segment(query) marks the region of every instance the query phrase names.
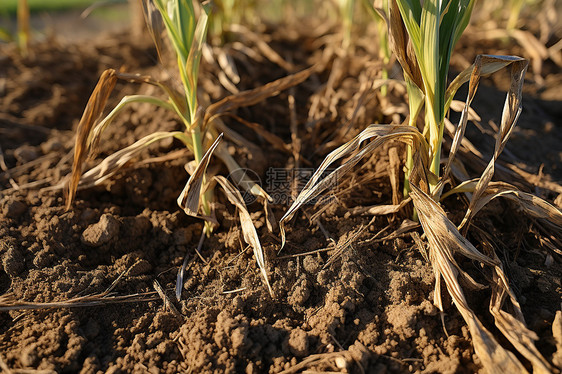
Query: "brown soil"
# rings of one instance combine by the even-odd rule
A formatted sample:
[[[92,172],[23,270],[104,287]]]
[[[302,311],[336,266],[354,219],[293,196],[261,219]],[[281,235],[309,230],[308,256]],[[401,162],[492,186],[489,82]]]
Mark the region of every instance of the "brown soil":
[[[62,191],[39,188],[55,184],[69,172],[74,130],[90,93],[104,68],[119,68],[128,72],[148,73],[158,71],[155,52],[148,41],[131,44],[127,34],[116,34],[80,44],[59,44],[55,39],[33,46],[33,57],[21,58],[11,46],[1,46],[0,71],[0,142],[10,173],[1,174],[0,211],[0,300],[32,303],[63,302],[76,297],[100,294],[113,285],[110,293],[71,307],[0,312],[0,368],[88,373],[104,372],[299,372],[303,370],[384,373],[410,372],[471,373],[481,371],[466,325],[447,295],[443,320],[433,303],[434,274],[409,235],[381,240],[401,224],[399,216],[364,217],[348,214],[350,208],[390,202],[391,192],[387,174],[388,146],[340,184],[336,196],[321,217],[321,225],[337,244],[330,244],[320,228],[302,214],[290,223],[287,247],[278,255],[279,237],[268,233],[259,205],[251,206],[268,259],[268,268],[276,298],[269,295],[250,251],[244,251],[235,209],[218,193],[220,229],[202,245],[206,264],[194,254],[202,228],[201,222],[184,215],[174,202],[188,178],[182,165],[190,159],[184,153],[172,160],[130,167],[103,186],[81,191],[73,208],[65,213]],[[345,68],[333,84],[339,96],[321,90],[336,65],[333,59],[319,72],[294,90],[304,167],[316,166],[328,151],[370,123],[404,119],[381,108],[395,104],[395,113],[404,109],[404,93],[395,87],[386,98],[372,92],[347,133],[343,130],[357,100],[361,82],[376,70],[374,47],[359,48],[356,58],[343,61]],[[557,349],[552,325],[562,297],[560,256],[541,247],[535,225],[506,203],[500,201],[484,211],[474,223],[492,234],[528,323],[540,338],[536,346],[548,360],[555,360]],[[544,178],[562,179],[562,149],[561,94],[548,89],[525,95],[525,109],[505,159],[535,174],[543,165]],[[181,128],[174,118],[150,107],[138,106],[121,116],[108,130],[101,145],[100,158],[153,131]],[[265,182],[267,167],[290,168],[296,166],[292,154],[274,150],[263,138],[229,119],[226,123],[259,146],[257,153],[238,148],[235,155],[242,165],[256,171]],[[273,48],[300,69],[323,58],[313,36],[275,29],[268,34]],[[288,93],[239,111],[239,116],[262,125],[290,145]],[[239,88],[251,89],[288,73],[265,58],[255,62],[234,55],[243,79]],[[500,118],[504,97],[501,82],[483,84],[474,106],[484,125]],[[489,329],[495,331],[487,312],[489,290],[468,292],[469,302]],[[202,85],[213,101],[225,95],[211,66],[203,66]],[[189,258],[182,302],[176,303],[173,295],[177,270],[187,252]],[[471,130],[472,141],[488,156],[494,139]],[[173,141],[155,146],[144,157],[161,156],[182,148]],[[179,313],[165,307],[154,291],[153,281],[157,280]],[[136,85],[119,84],[113,103],[126,94],[138,92]],[[308,121],[310,102],[319,95],[319,115]],[[325,266],[335,248],[343,249],[339,258]],[[478,280],[478,267],[467,262],[463,265]],[[557,195],[537,188],[539,195],[553,201]],[[280,204],[273,207],[278,219],[288,206]],[[112,302],[112,297],[132,295],[132,300]],[[561,78],[554,68],[545,81]],[[523,179],[517,181],[522,188],[531,188]],[[310,207],[305,210],[309,216],[319,210]],[[342,245],[353,236],[352,245]],[[22,189],[13,188],[10,178]]]

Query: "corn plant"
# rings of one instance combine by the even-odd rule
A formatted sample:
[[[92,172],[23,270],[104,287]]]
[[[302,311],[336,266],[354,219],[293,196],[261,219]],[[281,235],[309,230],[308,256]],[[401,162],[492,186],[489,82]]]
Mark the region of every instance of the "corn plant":
[[[465,237],[471,220],[490,201],[501,196],[514,201],[545,230],[562,240],[562,212],[548,203],[507,183],[491,182],[496,162],[512,132],[521,112],[522,87],[528,61],[519,57],[484,55],[478,56],[473,65],[462,72],[447,86],[449,62],[453,48],[469,21],[474,4],[474,0],[390,0],[386,17],[388,24],[390,41],[397,59],[403,68],[409,100],[410,116],[405,125],[370,125],[353,139],[330,153],[320,165],[280,221],[283,246],[285,242],[285,225],[301,206],[335,184],[342,175],[352,170],[360,160],[388,141],[399,140],[409,147],[407,165],[408,197],[401,204],[380,207],[380,214],[397,213],[408,201],[412,201],[425,235],[429,249],[428,258],[433,267],[435,278],[434,304],[443,312],[442,280],[470,331],[475,351],[487,372],[526,372],[525,367],[514,354],[500,345],[471,309],[460,284],[459,277],[476,288],[482,288],[461,267],[454,257],[462,256],[478,263],[486,275],[491,292],[490,313],[498,330],[522,356],[530,362],[535,372],[548,373],[552,368],[535,347],[536,334],[527,328],[518,302],[510,287],[503,265],[486,236],[478,236],[486,245],[487,251],[481,252]],[[459,185],[442,194],[445,185],[451,181],[451,172],[464,136],[470,105],[476,93],[481,78],[506,67],[511,68],[511,86],[506,98],[492,158],[479,178],[471,179],[460,171],[455,174],[461,180]],[[441,148],[446,114],[458,89],[469,81],[468,94],[454,136],[447,162],[441,175]],[[450,221],[439,201],[453,193],[472,192],[471,199],[464,218],[458,226]],[[424,108],[423,131],[417,129],[417,120]],[[342,159],[342,164],[327,174],[328,167]],[[422,249],[426,244],[417,239],[418,246]]]
[[[387,67],[390,61],[391,53],[387,32],[387,26],[383,14],[376,10],[381,8],[384,9],[388,8],[388,0],[379,0],[372,3],[368,0],[364,0],[363,3],[368,12],[376,23],[377,33],[379,41],[379,57],[382,61],[383,66],[382,69],[382,79],[388,79],[389,77]],[[381,92],[384,97],[387,93],[387,86],[384,84],[381,88]]]
[[[18,0],[17,13],[17,23],[18,21],[17,29],[17,41],[20,52],[23,56],[27,56],[29,51],[30,33],[30,26],[29,22],[30,14],[28,2],[27,0]]]
[[[214,8],[210,20],[210,38],[213,42],[214,45],[221,45],[228,41],[227,29],[229,25],[238,24],[252,24],[255,20],[257,16],[256,11],[258,4],[255,0],[218,0],[213,2]]]
[[[454,47],[468,24],[475,0],[435,1],[426,1],[421,4],[417,0],[391,1],[389,9],[389,24],[391,40],[398,60],[403,68],[408,92],[410,112],[410,125],[415,126],[419,114],[425,106],[425,116],[423,133],[429,146],[430,171],[438,178],[440,169],[441,151],[445,115],[449,107],[455,92],[447,92],[447,79],[450,58]],[[408,171],[412,166],[411,149],[407,161]],[[436,187],[435,178],[430,184],[432,189]]]
[[[355,0],[338,0],[339,11],[342,21],[342,47],[347,50],[351,45],[352,33],[353,19],[355,7]]]
[[[279,79],[264,86],[232,95],[205,108],[200,106],[197,95],[197,84],[200,60],[206,35],[210,6],[207,2],[197,10],[191,0],[144,0],[143,5],[147,24],[163,64],[166,43],[161,37],[161,32],[165,29],[175,58],[179,85],[172,79],[161,81],[149,76],[124,73],[109,69],[102,74],[89,100],[78,126],[72,171],[66,191],[68,210],[75,197],[78,187],[84,188],[100,184],[117,173],[121,167],[129,163],[145,148],[160,140],[172,137],[178,139],[192,152],[194,160],[186,165],[190,177],[177,201],[186,214],[203,219],[205,223],[205,231],[208,236],[218,223],[213,215],[213,195],[211,187],[213,181],[217,182],[225,191],[227,198],[239,209],[244,239],[253,249],[259,267],[268,289],[272,293],[265,268],[265,260],[257,234],[239,193],[228,179],[207,176],[206,171],[213,153],[224,163],[237,184],[263,201],[265,207],[270,198],[264,190],[244,175],[237,177],[235,172],[241,168],[228,151],[222,140],[223,136],[235,139],[241,137],[224,126],[220,118],[223,113],[257,103],[305,80],[311,74],[312,68]],[[108,156],[99,164],[82,175],[82,167],[87,157],[95,155],[102,134],[121,111],[132,103],[148,103],[173,112],[184,126],[183,131],[161,131],[148,135],[131,145]],[[103,111],[117,80],[154,85],[160,88],[166,95],[166,99],[145,95],[126,95],[104,118]],[[178,285],[183,277],[183,266],[178,274]],[[178,299],[182,286],[178,286]]]
[[[511,0],[509,6],[510,4],[509,15],[506,27],[508,30],[512,30],[516,28],[519,17],[522,9],[525,2],[525,0]]]

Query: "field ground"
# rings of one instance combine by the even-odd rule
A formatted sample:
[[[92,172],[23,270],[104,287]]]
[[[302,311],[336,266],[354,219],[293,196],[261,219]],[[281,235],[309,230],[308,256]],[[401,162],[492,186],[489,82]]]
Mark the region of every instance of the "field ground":
[[[278,232],[269,233],[260,204],[249,205],[266,253],[275,299],[266,290],[251,251],[243,245],[237,214],[222,194],[217,192],[219,229],[202,244],[202,260],[194,253],[203,227],[200,221],[186,216],[175,203],[188,177],[183,166],[190,158],[176,142],[161,142],[143,154],[145,163],[134,163],[103,185],[79,191],[74,207],[65,212],[62,189],[52,188],[70,171],[75,128],[100,73],[107,68],[159,76],[156,53],[148,38],[132,39],[127,31],[98,34],[91,39],[65,42],[53,37],[32,45],[32,57],[22,58],[13,45],[0,45],[0,145],[9,171],[0,174],[0,368],[9,374],[29,369],[45,372],[195,372],[352,372],[395,373],[408,372],[471,373],[483,371],[466,325],[445,291],[443,318],[433,304],[434,270],[409,234],[394,234],[404,220],[400,214],[372,217],[359,213],[376,204],[390,204],[392,193],[388,177],[390,148],[406,152],[398,143],[388,144],[339,183],[329,202],[319,207],[308,206],[288,225],[288,246],[281,252]],[[230,117],[224,122],[256,146],[229,148],[241,165],[255,172],[266,190],[291,196],[295,189],[280,187],[270,173],[294,169],[311,171],[327,153],[371,123],[401,123],[406,109],[405,90],[399,83],[390,87],[386,97],[363,84],[380,73],[376,50],[368,38],[359,41],[354,55],[331,55],[328,42],[338,33],[332,28],[318,28],[316,19],[302,25],[281,24],[263,29],[264,40],[297,71],[318,62],[318,70],[302,84],[254,106],[239,110],[237,114],[280,138],[288,147],[279,149],[262,136]],[[474,222],[475,231],[483,230],[492,238],[528,324],[538,335],[537,348],[553,365],[562,365],[561,253],[544,247],[536,225],[505,200],[487,207]],[[562,72],[548,59],[539,73],[531,67],[526,80],[522,117],[500,160],[522,169],[518,176],[503,169],[497,174],[561,207],[561,191],[537,186],[562,181]],[[138,104],[121,116],[108,129],[100,145],[100,159],[152,132],[182,128],[176,120],[160,109]],[[508,80],[501,74],[482,83],[473,107],[480,116],[483,132],[471,124],[467,135],[488,162],[493,148],[493,123],[499,123]],[[266,55],[249,56],[226,46],[240,72],[239,90],[257,87],[290,73]],[[510,40],[476,41],[477,29],[468,29],[452,62],[455,72],[466,67],[478,53],[525,54],[525,50]],[[219,82],[217,66],[203,62],[200,87],[212,103],[228,94]],[[490,331],[498,333],[488,312],[490,289],[466,290],[468,302]],[[182,302],[175,302],[174,291],[177,270],[187,253],[189,257]],[[115,105],[123,95],[139,92],[139,86],[119,83],[109,103]],[[455,223],[462,216],[465,200],[453,198],[445,202]],[[290,121],[296,122],[301,161],[295,161]],[[476,264],[458,259],[477,282],[485,277]],[[165,307],[153,282],[157,281],[173,306]],[[278,220],[288,207],[283,201],[272,207]],[[257,51],[255,38],[241,36],[240,40]],[[483,165],[471,164],[470,175],[480,175]],[[141,93],[158,94],[153,87],[141,86]],[[318,222],[309,218],[323,208]],[[355,121],[348,122],[357,107]],[[499,342],[512,350],[508,341]]]

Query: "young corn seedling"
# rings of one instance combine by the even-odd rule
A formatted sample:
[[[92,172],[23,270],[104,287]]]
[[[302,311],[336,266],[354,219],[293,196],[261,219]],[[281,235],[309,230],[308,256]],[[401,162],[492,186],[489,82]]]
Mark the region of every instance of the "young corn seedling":
[[[30,23],[29,25],[30,12],[28,2],[27,0],[18,0],[17,13],[17,23],[18,21],[17,29],[17,41],[20,52],[23,56],[27,56],[29,52],[30,32]]]
[[[435,190],[440,171],[441,151],[445,116],[456,91],[447,91],[447,79],[450,58],[454,47],[468,24],[475,1],[464,0],[450,1],[426,1],[422,4],[415,0],[410,1],[391,1],[389,9],[389,29],[390,39],[397,58],[403,69],[409,98],[410,125],[414,127],[423,106],[425,113],[423,134],[429,146],[428,153],[430,164],[429,170],[433,177],[429,182],[431,192]],[[405,181],[407,180],[412,167],[412,154],[410,147],[406,164],[407,169]],[[404,191],[408,194],[408,182]]]
[[[388,23],[390,41],[397,59],[403,68],[409,97],[410,115],[406,125],[371,125],[350,141],[330,153],[321,164],[282,218],[280,224],[283,246],[285,242],[285,225],[301,206],[335,184],[342,175],[352,170],[360,160],[388,141],[399,140],[408,146],[407,177],[409,197],[405,201],[412,201],[429,246],[429,258],[435,274],[434,304],[442,311],[441,286],[443,280],[454,303],[469,328],[475,350],[487,372],[526,372],[525,367],[513,353],[503,347],[480,321],[469,305],[459,278],[476,289],[486,287],[473,280],[454,257],[463,256],[480,264],[492,292],[490,300],[490,313],[498,330],[524,358],[531,363],[535,372],[548,373],[552,368],[535,347],[536,334],[527,328],[518,302],[510,286],[501,261],[486,236],[475,234],[487,250],[483,253],[471,244],[465,236],[471,220],[490,201],[498,197],[505,197],[515,202],[545,230],[562,240],[562,212],[548,203],[530,194],[519,191],[509,183],[491,182],[496,163],[521,113],[522,85],[528,62],[520,57],[479,55],[473,65],[461,73],[447,86],[447,76],[452,50],[469,21],[475,1],[463,0],[391,0],[386,17]],[[442,195],[443,188],[450,179],[457,152],[463,141],[470,105],[476,93],[480,78],[506,67],[511,68],[511,86],[506,98],[492,158],[480,178],[472,179],[457,171],[461,184]],[[446,114],[459,87],[469,81],[468,93],[452,143],[448,159],[442,174],[440,173],[441,149]],[[452,193],[471,192],[472,197],[464,218],[458,226],[450,221],[439,202]],[[391,206],[381,206],[381,214],[397,213],[402,207],[403,203]],[[425,108],[423,131],[418,130],[416,120]],[[329,166],[341,159],[346,159],[339,166],[327,174]]]
[[[379,0],[372,3],[368,0],[364,0],[363,3],[368,12],[372,17],[376,24],[379,43],[379,57],[382,61],[383,65],[382,70],[382,79],[387,80],[389,76],[387,68],[391,57],[391,52],[387,32],[387,26],[383,15],[376,10],[379,9],[384,9],[388,8],[388,0]],[[387,85],[383,85],[381,88],[381,92],[384,97],[387,93]]]
[[[221,140],[223,136],[234,139],[240,136],[225,127],[219,117],[226,112],[257,103],[305,80],[313,70],[308,69],[270,83],[262,87],[232,95],[204,109],[198,104],[197,85],[200,59],[207,29],[209,4],[200,5],[198,20],[192,0],[145,0],[143,4],[147,23],[161,59],[164,54],[163,48],[166,44],[160,37],[162,29],[165,28],[176,60],[176,65],[181,85],[172,80],[160,81],[149,76],[121,73],[109,68],[102,74],[89,100],[78,126],[72,171],[66,191],[68,210],[75,197],[77,189],[100,184],[118,172],[121,167],[128,163],[144,149],[157,141],[172,137],[181,141],[193,154],[194,161],[185,165],[191,176],[177,201],[185,213],[205,220],[205,231],[208,236],[217,223],[213,213],[213,196],[210,177],[205,174],[213,152],[224,164],[237,184],[263,201],[265,206],[270,198],[265,191],[246,176],[235,174],[241,168],[232,157]],[[131,103],[148,103],[173,112],[184,126],[183,131],[157,132],[144,137],[133,144],[108,156],[99,164],[82,175],[82,167],[87,157],[94,157],[102,134],[120,112]],[[228,179],[215,177],[215,181],[224,189],[227,197],[239,210],[244,240],[251,246],[268,289],[272,293],[265,268],[265,260],[257,234],[239,192]],[[166,95],[166,99],[145,95],[125,96],[104,118],[102,114],[112,90],[119,79],[131,82],[149,84],[159,87]],[[183,267],[178,275],[178,285],[183,276]],[[181,284],[177,296],[181,295]]]
[[[338,0],[338,4],[340,16],[342,20],[342,47],[345,49],[349,49],[351,45],[352,39],[353,18],[354,14],[355,6],[355,0]]]
[[[252,25],[256,18],[257,18],[256,11],[258,4],[255,0],[218,0],[213,2],[214,7],[210,20],[209,33],[213,45],[222,45],[229,40],[228,29],[229,25],[248,24]]]

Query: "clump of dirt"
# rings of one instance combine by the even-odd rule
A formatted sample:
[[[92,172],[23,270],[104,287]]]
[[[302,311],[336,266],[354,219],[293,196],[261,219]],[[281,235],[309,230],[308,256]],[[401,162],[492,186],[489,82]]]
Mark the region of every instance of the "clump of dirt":
[[[36,187],[55,185],[69,171],[73,128],[100,73],[106,68],[122,68],[127,71],[160,74],[150,42],[129,44],[126,33],[85,45],[62,45],[53,40],[34,46],[36,59],[22,59],[7,45],[2,59],[3,99],[0,103],[0,143],[11,170],[1,175],[0,219],[0,360],[10,368],[92,373],[97,372],[297,372],[301,370],[356,372],[408,372],[472,373],[482,371],[466,325],[445,292],[443,314],[433,305],[435,277],[430,263],[409,235],[389,236],[402,223],[398,216],[368,217],[349,213],[351,208],[390,202],[392,194],[388,177],[388,148],[383,149],[340,184],[317,222],[308,219],[317,209],[308,208],[290,224],[287,247],[279,254],[279,235],[269,233],[259,203],[251,206],[266,255],[275,298],[269,296],[251,252],[244,247],[234,209],[218,194],[220,229],[204,242],[200,259],[195,253],[203,224],[180,211],[175,201],[188,177],[182,165],[190,159],[184,152],[174,159],[131,166],[104,185],[81,191],[73,208],[65,212],[62,190]],[[295,112],[302,141],[301,165],[316,165],[328,151],[359,131],[367,123],[392,120],[404,105],[404,89],[390,88],[387,98],[374,93],[351,122],[363,82],[378,71],[370,62],[377,53],[360,48],[346,71],[326,47],[320,54],[308,35],[274,31],[270,36],[279,54],[299,67],[321,59],[323,68],[294,92],[297,105]],[[537,348],[556,365],[561,365],[560,300],[562,294],[560,257],[539,247],[540,236],[532,222],[519,218],[509,204],[497,203],[474,222],[477,227],[496,227],[494,234],[528,323],[541,336]],[[150,107],[136,106],[116,120],[101,143],[100,158],[157,129],[164,130],[182,128],[172,117]],[[291,144],[289,93],[284,93],[238,113]],[[239,89],[253,88],[288,73],[265,57],[251,62],[233,54],[244,79]],[[272,166],[287,170],[298,164],[290,152],[272,148],[267,140],[232,120],[225,122],[255,144]],[[211,65],[203,65],[201,86],[217,87],[208,97],[213,100],[226,95]],[[176,273],[187,252],[188,260],[182,302],[173,301]],[[489,290],[466,292],[478,315],[486,315]],[[521,116],[522,126],[540,131],[532,117],[561,127],[559,120],[539,111],[531,117]],[[160,156],[180,149],[171,141],[152,148],[145,156]],[[40,303],[69,302],[66,306],[39,310]],[[156,279],[163,286],[167,307],[153,287]],[[483,276],[476,265],[465,263],[476,280]],[[273,205],[274,216],[280,218],[287,205]],[[1,306],[20,302],[28,306],[6,311]],[[120,84],[116,90],[121,96],[131,91],[131,87]],[[242,158],[251,152],[238,148],[233,153]],[[495,108],[503,106],[503,97],[489,104]],[[538,160],[546,154],[538,147],[534,153]],[[384,105],[395,104],[393,113],[385,112]],[[259,177],[267,181],[267,169],[262,167]],[[331,88],[323,86],[331,76]],[[483,320],[490,329],[494,321]],[[253,160],[240,160],[244,167]]]

